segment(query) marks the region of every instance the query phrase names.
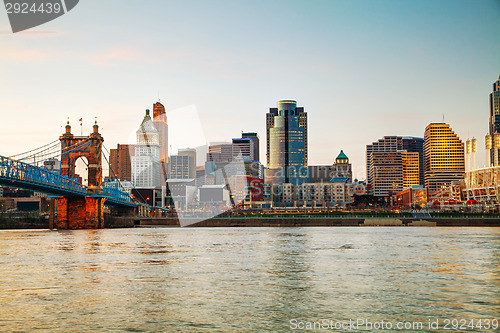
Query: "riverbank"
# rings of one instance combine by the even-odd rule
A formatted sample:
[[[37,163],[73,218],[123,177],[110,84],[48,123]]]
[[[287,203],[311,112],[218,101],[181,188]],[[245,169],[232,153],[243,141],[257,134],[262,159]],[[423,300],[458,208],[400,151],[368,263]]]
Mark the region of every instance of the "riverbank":
[[[430,218],[426,219],[406,218],[401,219],[391,218],[345,218],[313,217],[309,218],[303,217],[299,217],[289,218],[285,217],[265,218],[214,218],[198,222],[194,219],[192,224],[187,218],[182,222],[190,227],[323,227],[327,226],[336,227],[347,227],[394,226],[419,226],[442,227],[500,227],[500,219],[496,218]],[[179,225],[177,219],[173,218],[153,218],[149,219],[141,219],[136,226],[146,227],[169,226]]]
[[[191,227],[362,227],[385,226],[396,226],[407,227],[416,226],[439,227],[500,227],[500,218],[428,218],[424,219],[408,218],[353,218],[309,217],[302,217],[246,218],[238,217],[224,218],[217,217],[203,221],[184,219],[182,224]],[[105,216],[105,228],[161,227],[181,227],[177,218],[150,218],[128,217]],[[49,220],[42,216],[41,217],[7,218],[0,219],[0,229],[49,229]]]

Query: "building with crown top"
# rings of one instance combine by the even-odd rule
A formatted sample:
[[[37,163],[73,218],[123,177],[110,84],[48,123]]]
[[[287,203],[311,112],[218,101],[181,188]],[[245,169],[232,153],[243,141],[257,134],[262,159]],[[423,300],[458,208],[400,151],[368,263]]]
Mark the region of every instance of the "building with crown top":
[[[132,161],[132,181],[135,187],[155,187],[165,185],[161,183],[160,156],[159,133],[155,127],[148,108],[139,129],[136,132],[136,137],[135,154],[131,157]]]
[[[348,183],[352,182],[352,166],[349,162],[349,159],[343,151],[344,150],[341,150],[335,161],[334,165],[333,166],[333,173],[332,178],[347,178]]]

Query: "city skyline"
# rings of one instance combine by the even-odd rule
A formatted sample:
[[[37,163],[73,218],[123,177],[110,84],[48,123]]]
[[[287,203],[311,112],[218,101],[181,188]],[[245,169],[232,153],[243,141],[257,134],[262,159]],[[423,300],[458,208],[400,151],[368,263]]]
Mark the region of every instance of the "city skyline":
[[[206,142],[229,141],[243,132],[257,132],[261,139],[260,150],[265,152],[265,127],[263,118],[270,105],[281,99],[293,99],[308,111],[309,165],[332,165],[340,150],[345,150],[353,166],[353,177],[365,179],[365,146],[385,135],[424,137],[425,125],[443,120],[451,125],[462,141],[474,137],[478,138],[478,166],[484,164],[484,135],[488,132],[489,96],[492,84],[498,77],[500,47],[496,41],[500,25],[496,19],[500,8],[495,1],[391,2],[287,2],[242,4],[226,2],[152,3],[146,10],[133,3],[85,1],[62,18],[25,32],[11,34],[6,13],[0,10],[0,37],[3,46],[0,52],[0,78],[3,88],[0,92],[0,105],[4,119],[1,126],[3,155],[10,155],[36,147],[35,142],[51,142],[59,135],[68,115],[76,134],[78,118],[84,118],[83,134],[89,133],[96,115],[107,147],[114,148],[118,144],[134,143],[129,138],[142,118],[144,111],[159,99],[167,110],[167,118],[181,108],[194,105],[202,125]],[[242,24],[246,12],[254,18]],[[123,25],[124,19],[134,23],[130,27]],[[179,144],[178,148],[193,147],[189,144]],[[174,131],[173,124],[169,121],[169,131]],[[265,164],[265,155],[259,158]]]

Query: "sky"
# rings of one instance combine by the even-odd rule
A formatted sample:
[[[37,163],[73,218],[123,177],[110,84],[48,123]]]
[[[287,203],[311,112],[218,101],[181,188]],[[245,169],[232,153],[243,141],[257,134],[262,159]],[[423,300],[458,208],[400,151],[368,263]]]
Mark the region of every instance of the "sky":
[[[0,8],[0,155],[7,156],[26,151],[57,139],[69,116],[74,134],[80,134],[79,118],[83,118],[83,133],[89,134],[96,116],[107,149],[115,148],[117,143],[134,143],[134,135],[145,113],[159,99],[166,107],[173,153],[180,148],[230,140],[245,131],[259,133],[261,140],[261,161],[265,162],[265,113],[281,99],[293,99],[308,112],[309,165],[331,165],[342,148],[350,159],[355,177],[365,179],[365,146],[387,135],[404,135],[422,137],[426,126],[433,122],[448,122],[462,140],[478,137],[478,164],[484,163],[484,135],[488,132],[489,94],[500,73],[500,1],[453,0],[303,1],[144,0],[140,1],[99,0],[82,0],[72,11],[46,24],[18,33],[12,34],[5,8]]]

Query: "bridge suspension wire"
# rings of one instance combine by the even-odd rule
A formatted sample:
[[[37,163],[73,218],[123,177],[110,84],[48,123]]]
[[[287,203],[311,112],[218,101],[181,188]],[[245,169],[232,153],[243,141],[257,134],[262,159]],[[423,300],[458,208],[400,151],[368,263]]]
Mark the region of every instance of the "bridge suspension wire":
[[[113,177],[116,179],[118,178],[116,173],[114,169],[112,168],[110,163],[108,159],[106,157],[105,152],[107,152],[109,156],[110,160],[111,159],[111,155],[108,149],[103,145],[103,147],[105,151],[102,151],[102,154],[104,158],[108,164],[108,170],[112,172],[113,173]]]
[[[19,161],[33,165],[40,166],[44,166],[44,161],[55,160],[61,161],[64,155],[89,147],[91,144],[91,140],[86,140],[68,147],[64,152],[61,152],[60,145],[58,145],[51,151],[44,152],[43,154],[37,154],[23,158],[23,159]]]
[[[107,160],[104,154],[103,155],[108,163],[109,168],[113,173],[113,174],[117,180],[118,178],[116,175],[115,170],[113,170],[110,163],[109,164],[109,160]],[[120,171],[124,174],[124,172],[119,165],[117,161],[113,158],[113,160]],[[112,156],[107,148],[103,145],[103,147],[108,154],[111,160]],[[146,202],[145,198],[141,195],[140,191],[136,191],[144,202]],[[137,189],[133,183],[132,181],[132,188],[136,190],[138,190]],[[123,188],[121,181],[120,182],[120,186]]]
[[[43,154],[44,152],[53,150],[54,148],[55,147],[60,145],[59,139],[56,140],[42,146],[32,149],[28,151],[9,156],[8,158],[15,160],[21,160],[31,157],[29,156],[34,156],[38,154]]]
[[[88,147],[91,143],[90,139],[84,140],[66,148],[65,152],[61,152],[61,147],[59,139],[50,143],[23,153],[16,154],[9,157],[10,159],[15,160],[36,166],[44,166],[44,162],[52,160],[56,160],[61,161],[64,155]]]

